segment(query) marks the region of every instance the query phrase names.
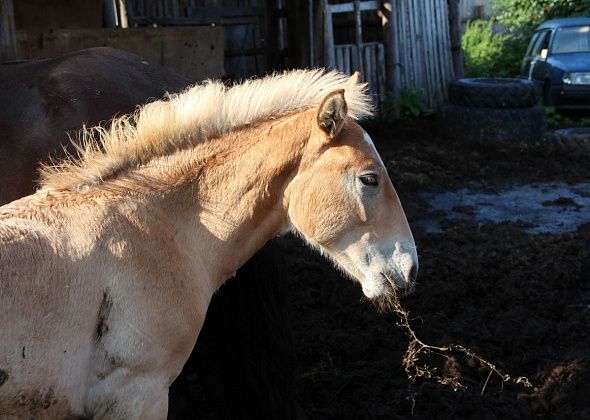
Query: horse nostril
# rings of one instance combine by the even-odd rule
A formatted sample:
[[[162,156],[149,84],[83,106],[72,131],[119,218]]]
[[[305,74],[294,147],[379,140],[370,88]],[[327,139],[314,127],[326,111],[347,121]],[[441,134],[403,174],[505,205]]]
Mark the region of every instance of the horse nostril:
[[[417,278],[418,270],[418,268],[416,264],[413,264],[410,273],[410,280],[413,282],[415,282]]]

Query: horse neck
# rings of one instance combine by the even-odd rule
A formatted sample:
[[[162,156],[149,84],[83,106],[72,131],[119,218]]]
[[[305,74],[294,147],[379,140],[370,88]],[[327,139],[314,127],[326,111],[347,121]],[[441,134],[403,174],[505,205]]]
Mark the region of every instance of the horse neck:
[[[194,252],[200,256],[201,263],[205,266],[214,290],[229,277],[272,237],[289,227],[284,200],[285,189],[298,168],[311,131],[311,113],[306,112],[261,124],[257,128],[237,131],[201,147],[208,148],[208,157],[194,157],[198,161],[185,166],[191,168],[192,173],[183,175],[190,180],[187,192],[191,204],[186,209],[186,218],[179,218],[179,229],[190,254]],[[177,202],[171,207],[182,208]],[[193,229],[186,228],[192,223]]]

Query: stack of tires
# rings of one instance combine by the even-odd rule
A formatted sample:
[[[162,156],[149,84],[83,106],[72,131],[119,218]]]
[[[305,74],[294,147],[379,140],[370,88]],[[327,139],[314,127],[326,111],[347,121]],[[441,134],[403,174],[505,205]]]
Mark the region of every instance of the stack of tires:
[[[542,141],[546,127],[544,107],[538,106],[535,84],[529,80],[505,78],[467,78],[454,81],[449,88],[449,103],[443,110],[441,117],[441,128],[446,138],[470,141],[490,142],[489,141],[534,143]]]

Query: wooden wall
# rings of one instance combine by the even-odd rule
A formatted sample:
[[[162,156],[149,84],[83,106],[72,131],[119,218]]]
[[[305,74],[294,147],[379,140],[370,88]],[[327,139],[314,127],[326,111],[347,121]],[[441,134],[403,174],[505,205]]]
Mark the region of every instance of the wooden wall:
[[[55,56],[82,49],[100,46],[109,46],[122,49],[150,59],[172,69],[189,78],[196,80],[201,80],[207,78],[221,78],[223,74],[223,52],[224,36],[223,29],[219,27],[185,27],[181,28],[148,28],[126,29],[70,29],[56,30],[40,35],[30,35],[26,32],[18,32],[18,46],[19,58],[24,59],[43,58]]]
[[[445,103],[449,83],[455,78],[449,18],[449,9],[447,0],[396,0],[383,2],[361,1],[359,5],[362,23],[362,47],[360,58],[355,59],[358,49],[355,45],[354,24],[349,13],[339,13],[353,10],[353,4],[350,0],[345,4],[332,0],[319,0],[324,4],[323,16],[333,12],[333,18],[324,21],[323,32],[325,42],[321,54],[316,52],[315,56],[325,58],[318,64],[326,66],[330,65],[347,72],[359,69],[370,84],[370,91],[382,101],[391,95],[394,103],[398,103],[402,91],[420,91],[427,104],[432,107],[437,107]],[[335,44],[334,51],[330,51],[331,44]],[[331,19],[333,30],[329,29]]]
[[[131,13],[145,16],[156,17],[185,17],[190,16],[190,10],[197,8],[211,8],[224,7],[228,8],[245,7],[263,7],[265,4],[265,0],[126,0],[127,7]]]
[[[56,29],[89,28],[101,28],[103,25],[103,5],[102,0],[13,0],[14,6],[16,29],[22,31],[26,31],[30,33],[40,33]]]
[[[395,89],[399,91],[408,90],[422,90],[431,107],[439,106],[446,100],[449,83],[455,78],[451,45],[447,0],[395,0],[392,12],[392,27],[395,32],[393,49],[395,53],[393,59]]]
[[[224,27],[225,37],[225,75],[231,79],[241,79],[257,75],[262,75],[273,69],[282,67],[277,45],[276,30],[280,18],[273,14],[273,7],[277,1],[269,0],[126,0],[127,9],[130,26],[144,26],[148,25],[169,26],[176,26],[215,25]]]
[[[191,79],[220,78],[224,77],[224,28],[215,26],[161,27],[150,27],[126,29],[116,28],[103,28],[103,12],[104,0],[15,0],[14,5],[14,19],[16,30],[16,56],[2,56],[6,59],[34,59],[52,57],[82,49],[103,46],[108,46],[125,50],[147,58],[166,66]],[[185,0],[163,0],[158,2],[161,6],[179,3]],[[130,5],[135,0],[127,0]],[[146,4],[150,5],[148,0],[144,0]],[[184,3],[195,3],[188,0]]]

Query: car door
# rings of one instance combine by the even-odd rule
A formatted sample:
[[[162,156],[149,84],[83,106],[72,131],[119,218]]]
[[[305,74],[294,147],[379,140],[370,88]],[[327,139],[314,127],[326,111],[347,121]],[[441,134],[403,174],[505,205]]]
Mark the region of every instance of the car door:
[[[541,35],[541,32],[535,32],[530,42],[522,64],[521,71],[521,76],[530,79],[531,77],[531,72],[534,62],[535,56],[533,52],[536,44],[538,40]]]
[[[550,65],[547,61],[552,34],[551,30],[540,31],[537,41],[534,46],[531,63],[530,74],[529,79],[542,82],[547,78],[551,70]]]

